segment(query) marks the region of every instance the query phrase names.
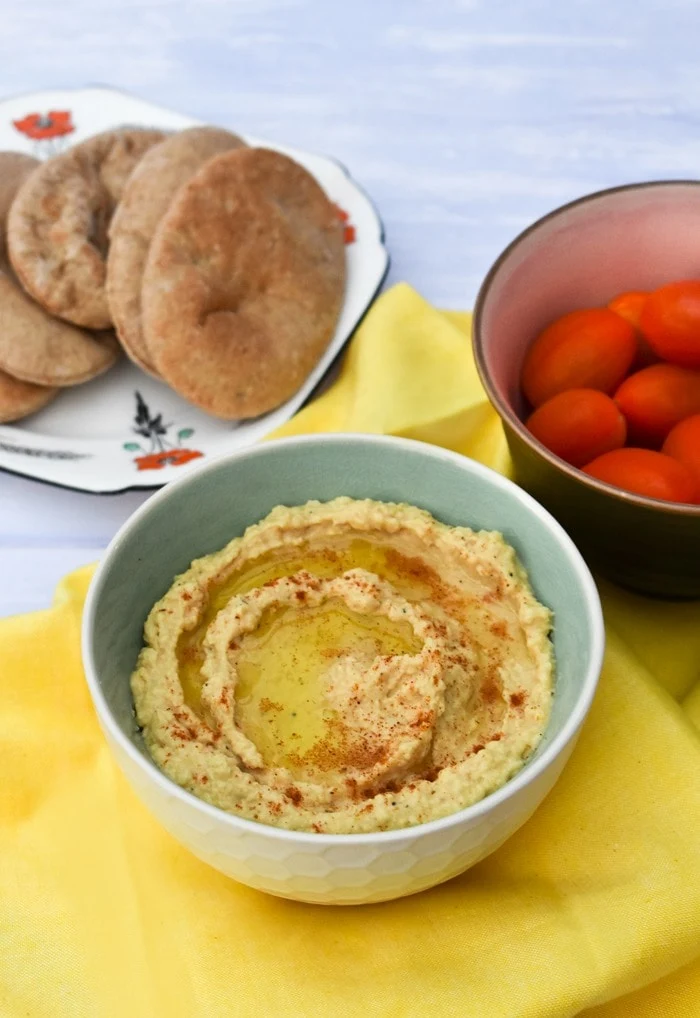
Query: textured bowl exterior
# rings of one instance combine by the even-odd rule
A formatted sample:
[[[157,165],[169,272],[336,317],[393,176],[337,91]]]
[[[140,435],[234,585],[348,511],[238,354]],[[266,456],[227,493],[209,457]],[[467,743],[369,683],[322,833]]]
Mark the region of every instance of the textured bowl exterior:
[[[220,822],[220,818],[203,811],[196,799],[165,793],[150,780],[150,775],[133,762],[105,728],[105,734],[115,758],[139,798],[159,822],[175,838],[201,860],[239,882],[274,895],[317,904],[347,905],[376,903],[419,892],[457,876],[497,849],[529,819],[556,781],[570,755],[575,739],[519,794],[500,803],[483,816],[466,817],[458,824],[423,832],[421,828],[408,828],[390,841],[373,839],[355,844],[339,839],[290,836],[286,838],[270,837],[269,829],[259,824],[246,831]]]
[[[275,895],[322,904],[357,904],[382,901],[417,892],[457,875],[496,849],[527,820],[554,784],[570,754],[593,695],[601,665],[604,639],[599,598],[588,570],[571,540],[542,507],[509,481],[466,458],[416,442],[372,436],[315,436],[269,443],[207,465],[158,493],[125,524],[110,546],[89,590],[83,625],[83,655],[87,679],[100,722],[115,759],[136,793],[165,829],[199,858],[240,882]],[[194,557],[215,549],[278,504],[298,504],[310,498],[328,499],[340,494],[412,503],[426,508],[446,522],[500,530],[518,550],[540,599],[554,609],[557,680],[551,720],[538,751],[509,783],[474,806],[437,821],[404,830],[361,835],[322,835],[282,830],[226,814],[175,785],[151,762],[134,721],[129,680],[141,643],[143,623],[150,607]]]
[[[700,506],[682,506],[632,495],[589,477],[552,454],[529,433],[522,422],[527,412],[520,389],[520,375],[526,351],[541,329],[563,313],[583,307],[604,306],[613,296],[626,290],[651,290],[676,279],[697,278],[700,261],[700,182],[679,181],[634,185],[593,194],[549,214],[521,234],[500,256],[487,276],[477,299],[473,338],[476,361],[485,388],[503,420],[518,483],[549,509],[570,533],[592,566],[614,581],[643,593],[674,597],[700,597]]]

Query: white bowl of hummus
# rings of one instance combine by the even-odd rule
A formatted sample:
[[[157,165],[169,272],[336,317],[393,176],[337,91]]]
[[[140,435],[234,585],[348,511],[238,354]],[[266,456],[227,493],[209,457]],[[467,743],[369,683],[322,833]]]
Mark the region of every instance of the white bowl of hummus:
[[[318,903],[359,905],[415,893],[459,874],[489,854],[525,822],[548,793],[569,757],[595,691],[604,645],[601,608],[593,579],[571,539],[538,503],[509,481],[463,456],[407,440],[361,435],[322,435],[272,442],[210,462],[154,495],[118,532],[92,582],[84,614],[83,651],[87,679],[104,733],[132,788],[167,829],[197,856],[236,880],[272,894]]]

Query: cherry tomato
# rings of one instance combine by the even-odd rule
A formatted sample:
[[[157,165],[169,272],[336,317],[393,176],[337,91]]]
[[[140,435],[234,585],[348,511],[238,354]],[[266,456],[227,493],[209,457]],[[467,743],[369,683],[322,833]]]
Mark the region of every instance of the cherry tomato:
[[[675,365],[658,363],[629,376],[615,393],[614,399],[627,421],[629,436],[635,444],[659,447],[673,426],[686,417],[700,412],[700,371],[692,371]]]
[[[604,307],[574,311],[561,317],[547,327],[536,339],[526,355],[522,375],[523,390],[532,406],[537,407],[558,393],[574,388],[590,388],[610,393],[619,385],[633,362],[636,351],[636,336],[633,327],[617,314]]]
[[[700,414],[696,414],[681,421],[670,431],[664,443],[662,450],[665,454],[684,464],[694,475],[700,487]]]
[[[638,331],[640,327],[641,313],[649,293],[643,291],[626,291],[618,295],[607,304],[608,308],[622,317]]]
[[[618,295],[608,304],[608,308],[622,317],[635,328],[637,335],[637,352],[632,369],[637,370],[656,362],[659,358],[649,345],[642,333],[640,324],[642,310],[648,297],[648,293],[643,291],[627,291]]]
[[[681,463],[661,453],[646,449],[628,447],[614,450],[596,458],[584,468],[585,472],[598,479],[621,489],[645,496],[668,501],[687,503],[696,502],[700,491],[690,470]]]
[[[700,281],[690,280],[670,284],[659,289],[650,294],[644,306],[641,317],[641,329],[653,350],[664,360],[687,368],[700,368]]]
[[[534,436],[551,451],[574,466],[582,466],[603,453],[623,446],[626,438],[626,422],[621,412],[611,398],[598,390],[590,389],[572,389],[558,394],[540,406],[526,421],[526,425]]]

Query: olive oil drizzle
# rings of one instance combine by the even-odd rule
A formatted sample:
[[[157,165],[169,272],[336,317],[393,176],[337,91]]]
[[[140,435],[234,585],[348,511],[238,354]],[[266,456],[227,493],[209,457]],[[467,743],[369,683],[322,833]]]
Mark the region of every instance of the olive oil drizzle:
[[[333,730],[334,712],[327,707],[325,688],[329,669],[343,657],[351,654],[369,667],[376,656],[419,653],[422,645],[409,623],[393,621],[384,616],[359,616],[338,599],[318,607],[288,606],[268,612],[255,632],[245,636],[234,656],[238,679],[236,687],[236,723],[257,746],[268,766],[284,766],[301,775],[305,770],[304,757]],[[323,579],[335,577],[357,567],[373,572],[392,584],[399,594],[412,601],[425,597],[428,589],[425,579],[389,546],[357,538],[317,549],[310,547],[285,548],[250,561],[209,590],[208,602],[194,628],[182,634],[178,642],[179,673],[186,703],[197,713],[201,712],[203,641],[209,625],[232,598],[279,578],[305,570]]]

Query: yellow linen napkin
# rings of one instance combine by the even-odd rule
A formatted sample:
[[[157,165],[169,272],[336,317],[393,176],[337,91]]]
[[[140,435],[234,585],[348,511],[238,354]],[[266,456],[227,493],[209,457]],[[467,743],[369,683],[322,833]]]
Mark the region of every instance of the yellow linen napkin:
[[[412,898],[365,908],[324,908],[279,900],[239,886],[193,858],[151,819],[114,766],[95,721],[79,662],[79,622],[90,569],[82,569],[61,582],[52,609],[0,622],[2,777],[0,784],[0,1017],[9,1018],[265,1018],[269,1016],[395,1018],[456,1016],[467,1018],[669,1018],[700,1014],[700,739],[692,721],[700,721],[700,604],[662,605],[603,585],[609,644],[600,689],[578,745],[559,783],[529,823],[490,858],[452,882]],[[404,285],[382,296],[359,329],[336,384],[281,430],[286,434],[323,430],[380,431],[438,442],[507,471],[508,458],[500,426],[478,383],[470,353],[467,316],[440,314]]]

